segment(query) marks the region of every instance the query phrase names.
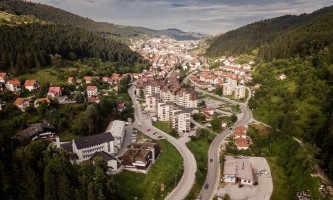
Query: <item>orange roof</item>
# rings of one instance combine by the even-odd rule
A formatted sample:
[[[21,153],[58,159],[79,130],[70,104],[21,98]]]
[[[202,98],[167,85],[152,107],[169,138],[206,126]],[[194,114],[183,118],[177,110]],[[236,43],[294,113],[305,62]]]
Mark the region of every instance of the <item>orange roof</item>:
[[[240,127],[236,127],[234,134],[240,136],[246,136],[247,132],[247,128],[246,128],[243,126],[238,126]]]
[[[236,138],[235,141],[236,146],[240,148],[243,147],[248,148],[249,146],[248,141],[247,143],[246,139],[242,138]]]
[[[7,75],[8,77],[8,74],[3,72],[1,72],[0,75],[0,77],[5,78]]]
[[[73,82],[74,78],[75,77],[68,77],[67,81],[71,83]]]
[[[47,98],[44,98],[36,99],[36,103],[43,102],[44,101],[48,103],[46,104],[50,104],[52,102],[48,99],[50,98],[45,97]]]
[[[90,76],[84,76],[83,78],[87,83],[87,81],[91,81],[92,79],[92,77]]]
[[[34,86],[34,85],[36,82],[36,80],[26,80],[24,84],[24,86]]]
[[[9,80],[8,83],[14,85],[20,85],[20,81],[16,79],[11,79],[13,80]]]
[[[14,103],[14,104],[19,105],[21,105],[24,101],[24,99],[22,98],[17,98]]]
[[[87,91],[92,91],[97,90],[97,87],[95,86],[87,86]]]

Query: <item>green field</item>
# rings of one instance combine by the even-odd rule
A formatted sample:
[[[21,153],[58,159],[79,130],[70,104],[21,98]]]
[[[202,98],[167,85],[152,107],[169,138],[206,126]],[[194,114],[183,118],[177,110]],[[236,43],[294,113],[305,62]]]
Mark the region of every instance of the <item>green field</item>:
[[[153,126],[154,126],[164,132],[176,138],[179,138],[179,133],[178,135],[177,131],[173,130],[170,122],[158,121],[154,122],[153,121]]]
[[[39,83],[43,84],[48,82],[54,85],[59,85],[66,82],[66,78],[68,77],[61,77],[63,73],[63,70],[61,70],[53,68],[47,68],[43,69],[40,69],[38,70],[34,73],[26,74],[18,77],[14,77],[14,78],[23,79],[34,79],[38,81]],[[68,70],[70,69],[65,69]]]
[[[183,162],[182,158],[180,154],[174,146],[165,140],[159,140],[158,142],[160,146],[162,152],[156,161],[152,166],[147,175],[139,173],[124,171],[118,174],[114,175],[114,181],[117,187],[117,192],[119,196],[119,199],[128,200],[133,200],[136,196],[138,200],[139,199],[151,200],[152,199],[164,199],[173,189],[178,183],[182,176],[183,172],[182,164]],[[161,191],[160,186],[162,183],[166,186],[164,191]]]

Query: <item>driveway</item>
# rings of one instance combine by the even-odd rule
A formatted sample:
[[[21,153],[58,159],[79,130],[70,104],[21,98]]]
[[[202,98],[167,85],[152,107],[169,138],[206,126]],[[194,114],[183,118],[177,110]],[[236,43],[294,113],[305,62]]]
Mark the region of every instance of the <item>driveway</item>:
[[[269,200],[273,190],[273,184],[272,179],[269,178],[269,175],[271,175],[270,169],[268,164],[265,158],[261,157],[251,157],[247,159],[250,162],[255,173],[259,171],[263,170],[267,170],[267,175],[264,173],[258,176],[255,174],[254,175],[258,180],[258,185],[256,186],[245,186],[241,188],[238,188],[238,184],[226,183],[222,183],[222,188],[221,186],[218,190],[217,196],[223,197],[226,193],[228,193],[232,200]]]

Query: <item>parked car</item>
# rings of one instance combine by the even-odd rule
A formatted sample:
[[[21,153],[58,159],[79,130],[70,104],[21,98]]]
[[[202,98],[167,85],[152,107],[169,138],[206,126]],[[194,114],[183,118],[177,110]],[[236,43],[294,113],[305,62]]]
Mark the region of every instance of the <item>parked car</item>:
[[[158,138],[162,138],[161,134],[160,136],[159,134]]]
[[[202,199],[202,195],[199,195],[197,199],[197,200],[201,200]]]
[[[213,159],[211,157],[210,162],[213,162]]]
[[[152,129],[147,129],[147,131],[150,131]]]
[[[205,187],[203,187],[207,190],[209,186],[209,184],[205,184]]]

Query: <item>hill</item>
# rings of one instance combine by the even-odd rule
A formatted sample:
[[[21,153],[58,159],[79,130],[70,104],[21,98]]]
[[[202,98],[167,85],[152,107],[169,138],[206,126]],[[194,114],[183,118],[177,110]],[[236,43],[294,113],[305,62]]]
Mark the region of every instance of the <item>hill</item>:
[[[154,30],[141,27],[123,26],[110,23],[102,22],[96,22],[88,18],[85,18],[57,8],[51,6],[16,0],[2,1],[0,3],[0,10],[12,13],[18,15],[32,15],[40,19],[45,21],[49,21],[66,25],[71,25],[80,27],[107,37],[111,37],[116,38],[122,40],[129,37],[144,36],[144,35],[151,36],[158,36],[162,34],[180,40],[199,39],[203,35],[192,33],[188,33],[178,30],[173,29],[163,30]]]
[[[310,14],[302,14],[298,16],[294,15],[287,15],[275,18],[263,20],[256,22],[228,32],[219,36],[212,40],[211,44],[207,51],[207,56],[216,56],[249,53],[255,49],[259,48],[261,45],[273,42],[277,37],[283,34],[288,31],[301,26],[305,24],[329,13],[333,11],[333,6],[329,7],[323,8]]]
[[[126,45],[117,41],[105,38],[89,31],[77,27],[54,24],[47,24],[34,23],[15,26],[10,26],[4,25],[0,26],[0,70],[9,71],[14,74],[19,73],[26,73],[33,69],[55,64],[58,59],[75,60],[85,58],[92,58],[99,59],[102,61],[109,61],[123,67],[132,66],[143,61],[142,57],[135,52],[131,51],[129,47]]]

